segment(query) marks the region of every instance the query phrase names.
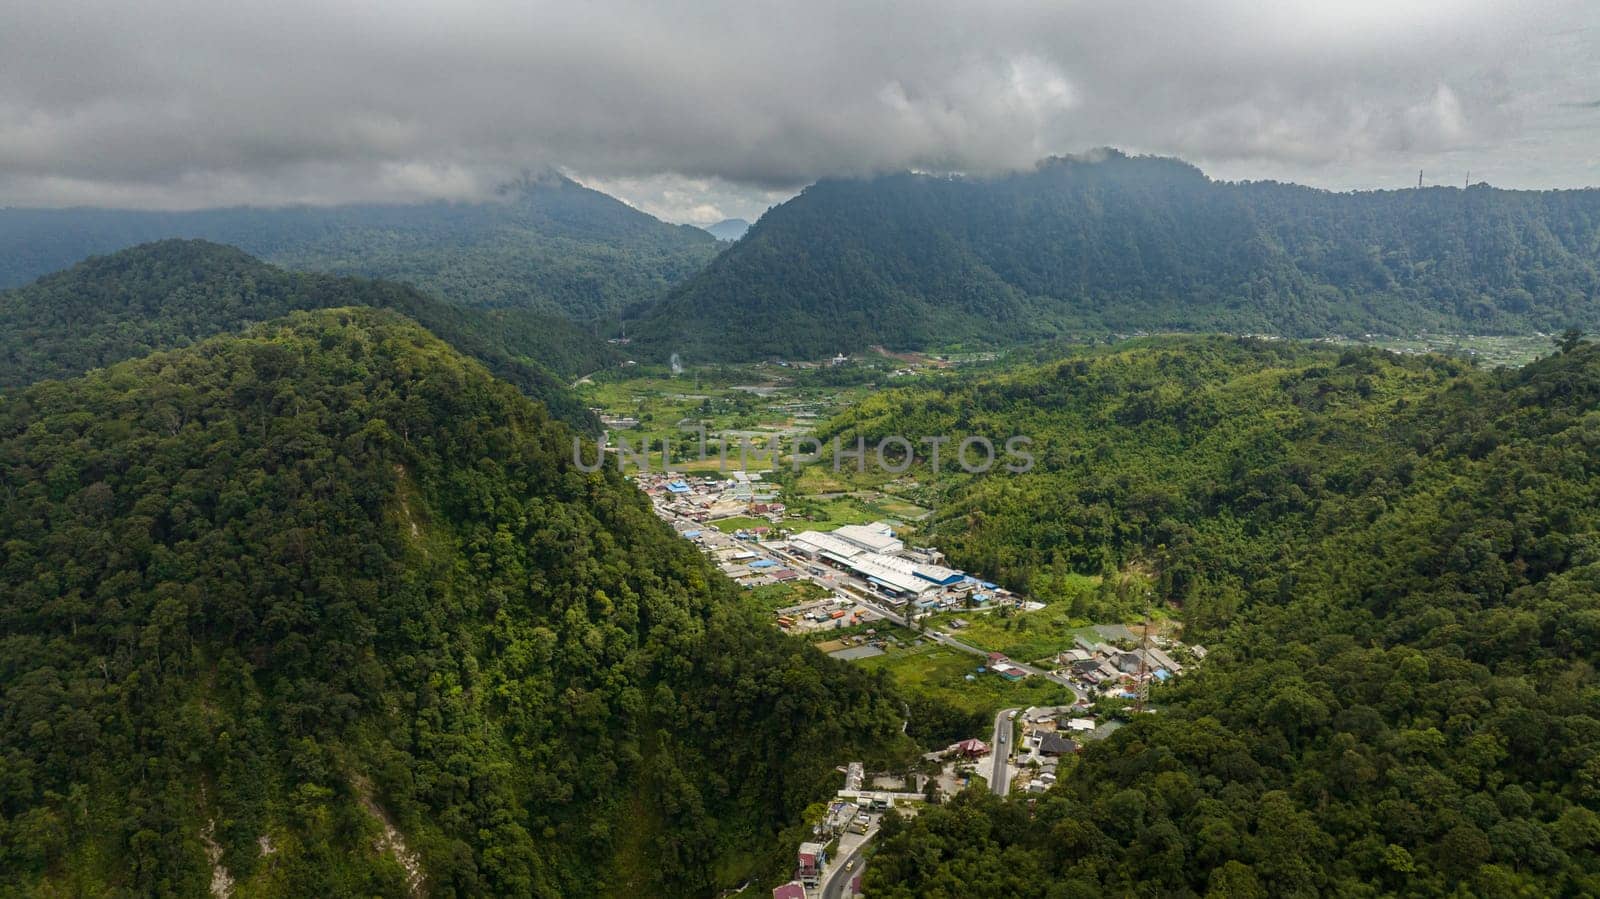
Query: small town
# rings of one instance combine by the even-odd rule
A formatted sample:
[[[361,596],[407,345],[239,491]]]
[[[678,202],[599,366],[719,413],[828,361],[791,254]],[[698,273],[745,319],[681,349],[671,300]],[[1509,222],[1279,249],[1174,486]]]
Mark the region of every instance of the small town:
[[[656,511],[682,537],[695,543],[728,577],[748,589],[811,584],[811,599],[771,610],[776,628],[814,640],[818,649],[844,661],[857,662],[929,644],[971,656],[968,683],[991,677],[1011,684],[1038,678],[1066,689],[1069,703],[997,709],[988,741],[971,736],[924,755],[916,771],[867,773],[859,761],[841,767],[842,785],[808,840],[797,846],[794,879],[773,889],[773,899],[835,899],[859,894],[866,849],[885,814],[915,815],[919,807],[970,788],[988,789],[999,796],[1045,793],[1086,742],[1102,739],[1123,725],[1123,717],[1101,710],[1102,699],[1129,713],[1144,712],[1150,686],[1180,676],[1206,657],[1206,648],[1121,624],[1096,625],[1073,638],[1070,646],[1039,659],[1016,660],[962,640],[960,634],[983,616],[1037,612],[1045,607],[997,584],[951,567],[937,549],[907,545],[897,534],[899,523],[885,520],[808,530],[809,522],[788,519],[780,485],[765,482],[760,471],[732,471],[727,476],[647,471],[633,477]],[[943,629],[927,626],[936,615],[943,615]]]

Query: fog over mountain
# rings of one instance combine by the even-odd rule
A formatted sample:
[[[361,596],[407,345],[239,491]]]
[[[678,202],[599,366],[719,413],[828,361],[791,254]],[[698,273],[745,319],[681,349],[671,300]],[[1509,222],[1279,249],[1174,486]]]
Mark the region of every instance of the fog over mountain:
[[[140,4],[5,2],[0,51],[9,64],[0,91],[0,205],[177,207],[476,198],[528,166],[555,166],[665,219],[704,225],[735,216],[750,219],[817,178],[913,170],[989,173],[1027,167],[1041,157],[1104,145],[1186,158],[1221,179],[1274,177],[1334,188],[1398,186],[1417,180],[1460,185],[1467,176],[1510,187],[1582,186],[1600,182],[1593,148],[1600,133],[1595,7],[1566,0],[1526,8],[1500,3],[1200,3],[1167,8],[1024,2],[1002,4],[818,2],[780,9],[726,2],[464,3],[427,0],[381,10],[353,3],[156,1]]]

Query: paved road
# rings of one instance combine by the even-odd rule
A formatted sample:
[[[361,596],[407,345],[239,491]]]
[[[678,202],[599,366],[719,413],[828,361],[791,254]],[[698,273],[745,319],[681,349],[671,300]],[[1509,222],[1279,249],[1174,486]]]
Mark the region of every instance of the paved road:
[[[865,870],[863,854],[865,848],[879,830],[876,821],[867,831],[860,843],[848,854],[836,860],[828,869],[821,886],[820,899],[840,899],[846,895],[845,891],[853,877]],[[850,863],[853,858],[855,864],[852,869]]]
[[[1013,708],[1001,710],[996,716],[991,746],[992,764],[989,779],[991,789],[996,796],[1005,797],[1010,790],[1009,760],[1012,750],[1013,718],[1020,710]]]

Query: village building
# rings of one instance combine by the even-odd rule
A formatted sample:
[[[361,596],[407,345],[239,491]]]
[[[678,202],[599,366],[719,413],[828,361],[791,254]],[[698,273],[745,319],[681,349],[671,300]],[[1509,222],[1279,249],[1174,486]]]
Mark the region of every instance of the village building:
[[[827,861],[826,844],[813,842],[800,843],[798,851],[796,879],[808,887],[815,887],[819,881]]]
[[[1039,755],[1059,757],[1074,754],[1079,750],[1077,744],[1072,740],[1062,736],[1058,732],[1051,731],[1043,734],[1039,744]]]

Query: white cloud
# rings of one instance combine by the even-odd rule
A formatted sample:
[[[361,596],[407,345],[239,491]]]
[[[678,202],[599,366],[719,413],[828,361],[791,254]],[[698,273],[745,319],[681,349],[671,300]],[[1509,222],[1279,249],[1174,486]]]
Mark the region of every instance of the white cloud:
[[[1117,4],[1031,0],[992,2],[815,0],[811,3],[473,0],[284,0],[116,2],[1,0],[0,203],[51,205],[86,202],[166,206],[478,196],[524,168],[560,167],[667,219],[703,222],[715,212],[750,218],[812,179],[901,169],[991,171],[1030,165],[1039,156],[1105,145],[1183,156],[1221,177],[1278,177],[1337,187],[1382,185],[1418,169],[1474,168],[1502,185],[1545,186],[1600,183],[1600,110],[1584,104],[1600,98],[1599,8],[1570,0],[1553,0],[1530,9],[1504,3],[1340,2]]]

